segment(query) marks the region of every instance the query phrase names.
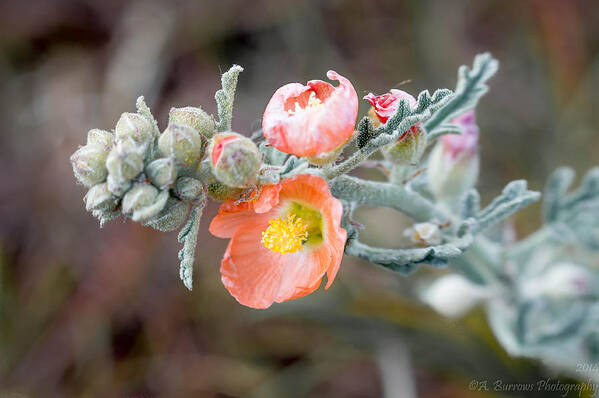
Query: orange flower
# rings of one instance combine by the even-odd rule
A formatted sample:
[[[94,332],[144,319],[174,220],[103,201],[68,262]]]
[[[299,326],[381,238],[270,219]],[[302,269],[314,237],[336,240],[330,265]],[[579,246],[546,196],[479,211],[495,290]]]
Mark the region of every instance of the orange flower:
[[[262,125],[264,135],[271,145],[283,152],[300,156],[313,156],[333,151],[346,142],[353,135],[358,109],[358,96],[349,80],[333,71],[327,71],[327,77],[332,80],[337,80],[341,83],[337,88],[326,82],[318,80],[309,81],[306,86],[296,83],[290,83],[278,89],[269,102],[264,113]]]
[[[211,222],[210,231],[215,236],[231,239],[221,264],[221,279],[226,288],[241,304],[255,308],[267,308],[274,302],[281,302],[301,297],[317,289],[326,272],[327,278],[325,289],[331,285],[337,273],[343,254],[347,233],[340,225],[343,210],[340,201],[333,197],[325,180],[320,177],[306,174],[293,177],[278,184],[265,186],[254,201],[239,203],[228,201],[222,204],[217,215]]]

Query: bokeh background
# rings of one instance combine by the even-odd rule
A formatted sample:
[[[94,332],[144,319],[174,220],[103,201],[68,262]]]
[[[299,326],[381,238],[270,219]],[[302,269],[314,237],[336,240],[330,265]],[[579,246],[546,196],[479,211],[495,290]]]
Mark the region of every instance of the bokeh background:
[[[476,52],[491,51],[502,65],[477,113],[481,130],[482,172],[479,186],[486,201],[511,179],[528,178],[532,187],[540,190],[546,177],[558,165],[567,164],[582,172],[599,161],[599,5],[596,0],[348,1],[190,1],[140,2],[108,0],[5,0],[0,3],[0,353],[0,397],[239,397],[483,397],[499,395],[468,390],[469,380],[500,380],[519,383],[555,376],[533,361],[509,358],[492,337],[481,309],[456,322],[441,318],[414,298],[416,289],[435,272],[426,268],[407,278],[351,258],[345,258],[338,278],[329,291],[320,290],[308,297],[261,311],[241,307],[221,286],[218,266],[227,241],[210,236],[206,227],[218,207],[213,202],[206,211],[200,238],[193,293],[186,290],[179,280],[176,233],[160,233],[132,222],[115,221],[100,229],[82,203],[84,188],[75,184],[68,159],[92,127],[112,129],[121,112],[133,111],[136,97],[143,93],[163,128],[170,106],[195,105],[215,113],[214,93],[219,87],[219,75],[235,62],[246,68],[240,77],[233,127],[246,135],[259,128],[262,113],[273,91],[287,82],[323,79],[330,68],[350,78],[359,93],[381,93],[397,85],[409,92],[455,86],[457,66],[471,63]],[[386,209],[366,209],[357,217],[368,224],[364,240],[388,247],[398,244],[403,218]],[[539,205],[520,213],[513,225],[520,236],[537,228]]]

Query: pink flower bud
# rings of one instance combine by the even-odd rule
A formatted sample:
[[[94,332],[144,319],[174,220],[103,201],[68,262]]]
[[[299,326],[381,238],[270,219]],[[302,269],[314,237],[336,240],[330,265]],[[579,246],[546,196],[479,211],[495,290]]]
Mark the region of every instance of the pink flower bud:
[[[462,135],[450,134],[441,137],[447,155],[454,159],[463,154],[474,155],[477,150],[479,134],[479,129],[476,123],[474,110],[471,110],[452,120],[451,123],[455,124],[461,127],[462,131]]]
[[[475,185],[478,178],[479,168],[478,145],[479,129],[475,122],[474,111],[470,111],[450,121],[460,126],[462,130],[462,134],[445,135],[440,138],[431,152],[429,158],[428,177],[431,190],[437,198],[456,198]]]
[[[399,101],[403,99],[408,101],[410,107],[415,107],[417,102],[413,96],[401,90],[395,89],[391,89],[389,93],[377,96],[371,93],[363,97],[365,99],[373,106],[374,112],[382,124],[386,123],[389,118],[395,114],[399,105]]]

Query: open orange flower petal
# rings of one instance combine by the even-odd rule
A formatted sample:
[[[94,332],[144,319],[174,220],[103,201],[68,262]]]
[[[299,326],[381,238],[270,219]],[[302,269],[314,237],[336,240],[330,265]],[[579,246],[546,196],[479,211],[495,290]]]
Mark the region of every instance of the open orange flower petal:
[[[255,308],[267,308],[274,302],[280,302],[297,298],[309,294],[318,288],[324,275],[327,274],[327,289],[335,278],[342,258],[347,233],[340,225],[342,213],[342,204],[332,196],[325,180],[314,175],[300,175],[282,182],[262,191],[256,201],[244,204],[224,203],[210,226],[210,231],[217,236],[232,237],[221,264],[222,282],[229,291],[240,303]],[[310,209],[307,214],[318,214],[321,236],[313,243],[307,242],[299,251],[283,253],[268,249],[262,242],[262,234],[269,226],[269,221],[281,217],[293,206]],[[262,201],[273,205],[265,212],[258,213],[255,206]],[[268,206],[257,206],[264,211]]]

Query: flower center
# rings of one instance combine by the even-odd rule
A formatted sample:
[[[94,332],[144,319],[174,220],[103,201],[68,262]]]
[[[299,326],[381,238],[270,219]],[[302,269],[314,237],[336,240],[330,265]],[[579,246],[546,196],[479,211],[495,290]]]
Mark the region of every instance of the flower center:
[[[293,214],[289,214],[286,220],[280,218],[269,220],[269,226],[266,230],[262,232],[262,238],[261,242],[270,250],[283,254],[296,252],[302,249],[304,243],[308,238],[308,225],[302,221],[302,219]]]
[[[295,101],[293,109],[288,109],[287,111],[289,115],[294,115],[303,111],[309,108],[317,107],[322,105],[323,103],[316,95],[315,91],[311,91],[307,100],[307,102],[305,100],[301,102],[305,102],[307,103],[302,106],[299,101]]]

